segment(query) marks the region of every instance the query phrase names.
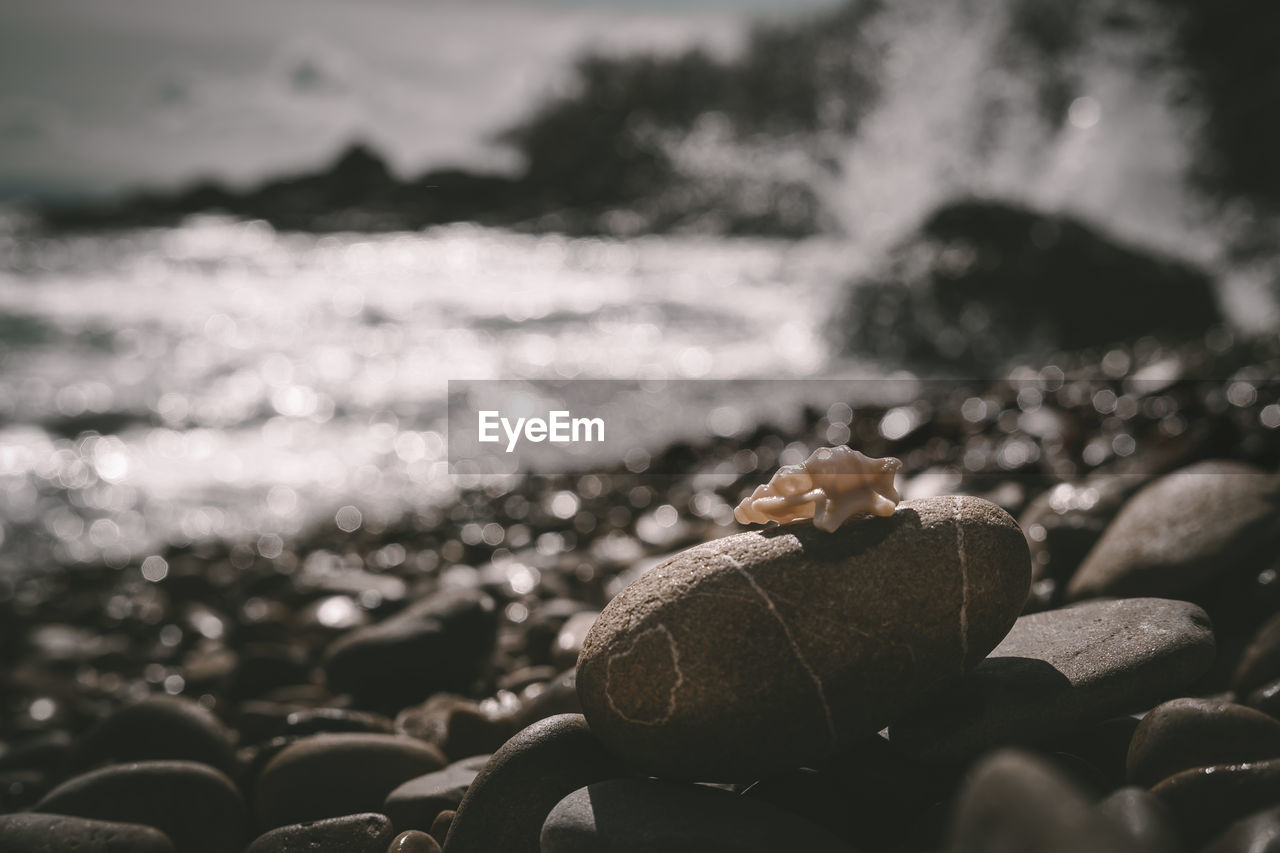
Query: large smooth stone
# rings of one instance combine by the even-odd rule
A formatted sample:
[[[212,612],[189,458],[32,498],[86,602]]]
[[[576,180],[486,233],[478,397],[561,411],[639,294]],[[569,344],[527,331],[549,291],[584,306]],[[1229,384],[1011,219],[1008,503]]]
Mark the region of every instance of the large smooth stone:
[[[257,781],[255,804],[259,820],[266,828],[359,813],[379,813],[388,793],[407,780],[433,772],[445,766],[444,756],[433,746],[404,736],[348,733],[317,735],[302,739],[282,750],[263,769]]]
[[[772,853],[789,849],[809,853],[850,853],[850,847],[826,831],[797,816],[758,801],[748,800],[725,791],[702,786],[642,779],[621,779],[592,784],[570,794],[550,812],[541,830],[541,853],[651,853],[656,850],[665,853]]]
[[[931,700],[927,706],[890,726],[891,742],[907,754],[926,761],[962,761],[997,746],[1036,743],[1067,734],[1117,715],[1146,709],[1188,687],[1212,665],[1215,653],[1213,633],[1203,609],[1187,602],[1158,599],[1127,599],[1087,603],[1021,617],[1007,636],[972,673]]]
[[[192,700],[180,697],[155,696],[122,708],[103,720],[83,740],[75,752],[74,761],[77,768],[86,769],[106,763],[152,760],[184,760],[204,763],[229,775],[234,775],[236,768],[233,735],[209,710]]]
[[[1236,461],[1208,461],[1189,466],[1150,483],[1129,500],[1085,559],[1067,587],[1071,599],[1110,596],[1142,596],[1181,597],[1219,575],[1245,569],[1280,540],[1280,478]]]
[[[490,758],[467,791],[448,829],[444,850],[450,853],[538,853],[540,830],[549,812],[570,792],[592,783],[625,775],[627,770],[593,735],[582,716],[565,714],[544,719],[519,732]]]
[[[246,853],[313,853],[317,851],[333,851],[337,853],[385,853],[396,835],[391,822],[384,814],[363,813],[280,827],[259,836],[248,848]]]
[[[1149,787],[1174,774],[1190,768],[1280,758],[1280,722],[1260,711],[1237,704],[1206,699],[1182,698],[1163,703],[1148,713],[1137,728],[1131,741],[1127,759],[1128,779],[1135,784]]]
[[[244,802],[231,780],[221,773],[204,764],[180,761],[153,761],[108,766],[71,778],[51,791],[35,806],[34,811],[125,823],[137,823],[157,828],[169,837],[178,853],[240,853],[248,826]]]
[[[496,634],[497,618],[495,601],[485,593],[469,589],[444,590],[375,625],[355,630],[335,641],[327,651],[323,669],[333,692],[349,692],[360,702],[380,708],[397,709],[426,698],[439,691],[464,692],[482,670],[492,650]]]
[[[20,813],[0,816],[0,849],[7,853],[123,853],[174,853],[174,847],[166,835],[154,827],[138,824],[103,821],[53,814]]]
[[[952,496],[903,502],[892,517],[859,520],[828,534],[804,524],[734,535],[682,551],[644,574],[609,603],[585,640],[578,668],[578,692],[592,729],[610,748],[650,774],[694,780],[746,780],[822,758],[857,738],[873,732],[984,657],[1009,630],[1028,595],[1029,561],[1025,539],[1013,519],[997,506],[979,498]]]

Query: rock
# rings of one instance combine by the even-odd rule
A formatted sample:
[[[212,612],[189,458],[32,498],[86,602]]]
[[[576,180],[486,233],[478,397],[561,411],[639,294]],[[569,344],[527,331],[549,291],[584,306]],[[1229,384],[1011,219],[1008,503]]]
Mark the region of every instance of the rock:
[[[1023,616],[990,656],[958,683],[936,696],[927,706],[898,720],[890,728],[891,742],[907,754],[926,761],[960,761],[1000,745],[1036,743],[1064,735],[1115,716],[1148,707],[1179,692],[1205,672],[1214,660],[1213,634],[1203,610],[1187,602],[1158,599],[1129,599],[1094,602]]]
[[[1178,822],[1186,839],[1193,845],[1200,845],[1226,829],[1229,824],[1263,808],[1275,805],[1280,799],[1280,759],[1259,762],[1194,768],[1180,772],[1158,783],[1152,790],[1165,804]]]
[[[358,733],[391,734],[395,731],[393,721],[389,718],[379,714],[338,708],[314,708],[290,712],[282,725],[282,733],[289,736],[303,736],[322,733]]]
[[[386,853],[440,853],[441,847],[436,838],[429,834],[416,830],[408,830],[398,835],[387,849]]]
[[[1174,774],[1191,768],[1280,758],[1280,722],[1262,712],[1237,704],[1206,699],[1184,698],[1163,703],[1148,713],[1135,731],[1128,754],[1128,777],[1133,784],[1149,787]]]
[[[44,796],[35,806],[34,811],[125,823],[143,824],[160,830],[170,838],[177,853],[240,853],[247,833],[247,816],[244,802],[232,781],[223,774],[204,764],[181,761],[151,761],[107,766],[69,779]]]
[[[120,709],[99,723],[79,744],[73,760],[76,769],[85,769],[108,763],[154,760],[185,760],[206,764],[230,776],[236,771],[233,735],[211,712],[198,703],[182,697],[155,696]]]
[[[1077,770],[1085,770],[1086,783],[1094,789],[1109,791],[1122,787],[1127,783],[1127,758],[1128,750],[1139,721],[1134,715],[1125,715],[1084,727],[1065,736],[1047,741],[1039,747],[1039,751],[1052,754],[1060,761],[1068,757],[1079,762],[1076,766]]]
[[[558,633],[553,645],[551,663],[560,668],[570,668],[575,665],[587,634],[596,620],[598,613],[590,610],[574,614],[566,621]]]
[[[395,836],[391,821],[383,814],[365,813],[350,815],[279,827],[260,836],[251,843],[245,853],[311,853],[315,851],[333,851],[343,853],[385,853]]]
[[[0,815],[0,846],[6,853],[64,853],[69,850],[78,853],[174,853],[174,847],[166,835],[154,827],[132,823],[120,823],[52,814],[21,813]]]
[[[1202,853],[1280,853],[1280,807],[1273,807],[1256,813],[1233,824],[1204,849]]]
[[[255,803],[259,820],[267,828],[359,813],[379,812],[387,795],[405,781],[441,769],[446,763],[443,755],[433,746],[405,737],[390,735],[345,733],[316,735],[299,740],[281,751],[262,769],[256,786]]]
[[[1280,719],[1280,678],[1249,693],[1244,702],[1247,706],[1265,713],[1274,718]]]
[[[526,726],[545,718],[561,714],[582,714],[581,702],[576,689],[577,679],[576,667],[561,673],[542,687],[528,689],[522,693],[523,705],[518,716],[518,721],[521,726]]]
[[[924,223],[919,232],[895,247],[886,270],[851,287],[839,331],[848,352],[870,352],[892,361],[941,362],[954,369],[1004,365],[1016,355],[1095,347],[1155,335],[1170,339],[1199,337],[1222,318],[1210,281],[1203,271],[1121,243],[1077,219],[1032,210],[1009,202],[966,199],[942,204]]]
[[[1123,833],[1094,809],[1088,797],[1054,767],[1030,754],[1015,750],[1002,750],[984,759],[976,766],[960,793],[956,804],[950,853],[1130,853]]]
[[[456,815],[456,810],[446,810],[439,813],[431,824],[430,834],[442,845],[446,842],[449,830]]]
[[[1178,837],[1178,828],[1168,810],[1156,796],[1141,788],[1125,787],[1115,791],[1098,804],[1098,809],[1123,835],[1130,844],[1125,849],[1133,853],[1178,853],[1186,849]]]
[[[1217,576],[1242,571],[1270,554],[1280,539],[1280,478],[1241,463],[1228,461],[1210,461],[1192,465],[1151,482],[1128,501],[1083,562],[1068,586],[1068,596],[1073,599],[1107,596],[1183,597]]]
[[[1019,524],[1026,534],[1031,555],[1033,584],[1051,582],[1055,589],[1065,585],[1127,499],[1141,483],[1140,478],[1114,475],[1096,475],[1081,483],[1061,483],[1037,496],[1019,518]]]
[[[409,606],[406,610],[380,623],[348,633],[328,647],[324,667],[328,682],[333,692],[350,692],[360,702],[380,707],[401,708],[440,691],[464,691],[481,672],[493,648],[497,622],[495,601],[486,594],[471,589],[449,589]]]
[[[382,809],[399,830],[410,829],[430,830],[435,818],[441,811],[457,809],[467,789],[481,768],[464,763],[452,764],[442,770],[412,779],[395,788],[387,797]]]
[[[596,739],[581,715],[561,715],[541,720],[518,733],[493,755],[469,787],[449,827],[445,849],[450,853],[487,853],[500,850],[504,853],[539,853],[539,834],[546,816],[559,801],[573,791],[588,784],[627,775],[625,767]]]
[[[1263,624],[1242,654],[1232,679],[1232,689],[1239,695],[1244,696],[1280,678],[1280,613]]]
[[[796,816],[761,802],[750,802],[731,793],[704,786],[645,779],[619,779],[592,784],[571,793],[552,809],[541,830],[541,853],[595,853],[604,849],[614,853],[704,853],[710,849],[727,853],[772,853],[783,850],[802,850],[808,853],[851,853],[852,848],[820,828]]]
[[[683,551],[640,577],[605,608],[586,639],[578,667],[578,693],[593,731],[613,750],[650,774],[695,780],[750,780],[773,771],[813,762],[870,733],[982,659],[1008,631],[1028,594],[1029,565],[1023,533],[1002,509],[975,497],[945,497],[902,502],[893,517],[860,519],[828,535],[804,523],[731,536]]]
[[[395,720],[395,730],[437,746],[447,756],[455,761],[474,755],[488,755],[495,751],[520,729],[518,720],[504,716],[494,716],[485,712],[480,703],[458,696],[442,693],[434,696],[421,705],[402,710]]]

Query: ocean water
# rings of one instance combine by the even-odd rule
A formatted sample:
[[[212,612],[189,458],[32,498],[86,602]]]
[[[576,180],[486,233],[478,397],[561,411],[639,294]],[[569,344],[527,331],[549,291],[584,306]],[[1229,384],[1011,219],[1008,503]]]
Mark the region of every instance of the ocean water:
[[[387,519],[448,500],[457,485],[446,466],[445,406],[448,379],[801,377],[828,373],[836,364],[827,325],[850,269],[850,246],[843,240],[779,241],[664,236],[623,241],[522,235],[463,225],[412,234],[321,236],[277,233],[262,223],[198,217],[179,227],[114,234],[33,238],[11,230],[0,242],[0,569],[23,570],[40,560],[129,564],[164,547],[212,538],[273,544],[353,506],[362,520]],[[703,410],[671,413],[674,434],[706,435]]]

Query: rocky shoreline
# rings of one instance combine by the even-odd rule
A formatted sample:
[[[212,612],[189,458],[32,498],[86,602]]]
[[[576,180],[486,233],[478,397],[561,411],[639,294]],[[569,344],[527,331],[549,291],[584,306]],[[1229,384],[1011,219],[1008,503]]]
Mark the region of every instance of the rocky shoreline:
[[[687,469],[684,478],[631,472],[543,477],[473,489],[434,524],[413,517],[379,531],[315,530],[270,560],[235,542],[194,547],[124,570],[55,567],[0,581],[3,661],[0,746],[0,834],[9,849],[233,851],[346,850],[655,850],[991,850],[1132,850],[1241,851],[1276,825],[1278,743],[1277,566],[1278,354],[1271,341],[1232,344],[1218,339],[1174,348],[1151,343],[1084,354],[998,381],[932,385],[910,429],[897,429],[905,411],[841,406],[809,414],[801,435],[770,431],[668,450],[661,470]],[[798,447],[829,443],[835,435],[872,454],[902,457],[908,506],[1018,520],[1027,553],[997,558],[968,527],[965,599],[921,532],[876,547],[886,562],[844,594],[828,580],[811,587],[768,550],[735,550],[730,506]],[[696,548],[666,565],[671,581],[646,571],[683,547],[712,541],[742,572],[719,566],[724,606],[662,611],[701,699],[688,723],[664,716],[667,698],[685,696],[632,659],[612,676],[637,692],[627,715],[644,725],[608,727],[589,666],[580,699],[575,670],[581,649],[621,648],[631,611],[683,584],[707,562]],[[811,729],[812,683],[792,652],[812,668],[839,738],[793,741]],[[859,636],[884,639],[901,652],[871,667]],[[760,653],[736,655],[718,644],[746,626]],[[833,547],[855,572],[873,571],[861,544]],[[953,645],[958,606],[967,621],[963,656]],[[954,556],[955,534],[945,512],[935,522]],[[983,609],[1002,583],[1013,605]],[[724,665],[741,666],[732,683],[715,683]],[[596,617],[609,604],[619,640]],[[830,607],[854,620],[833,632]]]

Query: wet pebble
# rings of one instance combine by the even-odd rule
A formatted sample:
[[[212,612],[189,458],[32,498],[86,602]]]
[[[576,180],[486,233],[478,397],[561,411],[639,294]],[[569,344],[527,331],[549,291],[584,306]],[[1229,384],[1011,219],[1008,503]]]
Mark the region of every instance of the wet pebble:
[[[490,758],[468,789],[450,825],[445,848],[449,853],[487,853],[500,850],[504,853],[538,853],[540,830],[550,810],[569,793],[594,782],[628,775],[625,766],[596,739],[581,715],[561,715],[540,721],[518,733]]]
[[[1174,774],[1191,768],[1280,758],[1280,722],[1261,712],[1237,704],[1206,699],[1182,698],[1161,704],[1145,715],[1135,732],[1128,753],[1128,778],[1133,784],[1149,787]]]
[[[386,853],[440,853],[441,847],[436,838],[429,834],[418,830],[406,830],[395,837],[390,845],[386,850]]]
[[[1167,806],[1192,844],[1201,844],[1223,831],[1232,823],[1280,801],[1280,759],[1266,761],[1195,768],[1178,773],[1161,781],[1151,789]]]
[[[174,848],[169,838],[158,829],[145,825],[94,820],[55,814],[22,813],[0,816],[0,848],[7,853],[65,853],[70,850],[79,853],[174,853]]]
[[[391,818],[398,829],[412,829],[429,830],[440,811],[456,810],[469,786],[474,780],[482,765],[464,761],[450,765],[442,770],[411,779],[397,787],[387,796],[382,811]]]
[[[137,823],[158,828],[172,840],[177,853],[240,853],[247,830],[247,816],[244,802],[231,780],[221,773],[204,764],[180,761],[150,761],[107,766],[69,779],[44,796],[35,807],[35,811],[126,823]]]
[[[384,853],[395,836],[391,821],[383,814],[365,813],[344,816],[278,827],[260,836],[249,845],[245,853],[310,853],[314,851],[340,851],[344,853]]]
[[[301,739],[280,751],[261,771],[256,785],[255,802],[258,818],[264,826],[270,827],[380,810],[387,795],[405,781],[441,769],[447,762],[436,747],[407,737],[391,735],[345,733],[316,735]]]

